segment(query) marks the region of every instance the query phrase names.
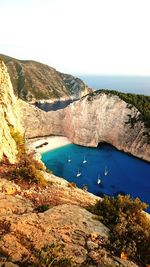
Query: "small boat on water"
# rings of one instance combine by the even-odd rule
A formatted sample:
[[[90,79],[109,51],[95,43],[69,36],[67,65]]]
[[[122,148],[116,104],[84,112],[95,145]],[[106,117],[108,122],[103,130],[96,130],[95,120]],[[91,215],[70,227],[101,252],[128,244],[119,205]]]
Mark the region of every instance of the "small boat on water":
[[[68,160],[68,162],[71,162],[71,159],[69,155]]]
[[[107,169],[107,167],[105,167],[104,175],[106,176],[109,172]]]
[[[88,161],[85,159],[85,157],[84,155],[84,159],[82,163],[84,164]]]
[[[100,184],[101,182],[101,180],[98,174],[97,184]]]
[[[100,184],[101,183],[101,179],[100,178],[97,180],[97,184]]]
[[[81,173],[78,168],[78,171],[76,175],[76,177],[82,176],[81,175]]]

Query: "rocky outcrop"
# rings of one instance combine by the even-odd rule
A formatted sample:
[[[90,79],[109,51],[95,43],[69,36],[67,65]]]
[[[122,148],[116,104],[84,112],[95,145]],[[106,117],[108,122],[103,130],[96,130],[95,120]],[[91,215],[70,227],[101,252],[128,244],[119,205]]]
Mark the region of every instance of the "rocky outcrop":
[[[91,91],[84,83],[83,81],[73,76],[68,74],[64,74],[57,71],[53,68],[41,63],[29,60],[19,60],[0,54],[0,56],[6,65],[7,66],[16,96],[26,101],[47,100],[51,99],[52,100],[57,100],[61,98],[66,99],[74,98],[78,98],[85,95]]]
[[[12,163],[16,162],[17,157],[17,153],[18,153],[15,140],[14,139],[11,131],[16,132],[22,132],[22,127],[21,129],[19,118],[18,116],[19,112],[17,108],[17,100],[15,96],[14,95],[11,82],[6,68],[3,62],[0,59],[0,162],[5,156]]]
[[[26,137],[29,138],[41,136],[56,135],[60,135],[68,137],[69,140],[76,144],[92,147],[97,147],[99,143],[104,142],[111,144],[118,149],[129,153],[140,158],[150,161],[150,146],[147,135],[145,133],[149,131],[144,124],[139,118],[140,112],[135,107],[130,105],[115,95],[96,92],[91,95],[88,95],[79,100],[74,102],[63,110],[45,112],[26,103],[20,102],[22,120],[22,124],[26,130]],[[133,118],[134,123],[131,122]]]
[[[59,259],[66,259],[66,263],[71,261],[75,267],[81,266],[90,267],[89,262],[91,262],[93,267],[97,267],[101,265],[106,266],[123,266],[134,267],[138,266],[129,261],[120,259],[113,256],[104,249],[104,244],[107,240],[109,235],[109,231],[97,218],[97,217],[86,210],[76,205],[66,204],[60,205],[53,207],[42,213],[36,211],[33,207],[32,203],[21,197],[13,196],[9,197],[0,196],[0,205],[2,208],[0,215],[0,233],[1,237],[0,242],[0,261],[3,260],[3,266],[16,266],[10,263],[16,263],[20,266],[30,266],[31,262],[33,266],[42,266],[42,259],[46,260],[43,255],[47,255],[50,264],[54,258]],[[35,265],[37,258],[39,262]]]
[[[23,127],[25,130],[25,137],[30,138],[53,135],[63,135],[62,123],[63,117],[64,116],[62,110],[46,112],[24,101],[20,100],[18,100],[18,106],[20,109],[20,113],[21,123]]]
[[[139,118],[140,113],[134,106],[130,105],[115,95],[108,94],[101,92],[96,92],[91,95],[83,97],[82,99],[73,103],[68,107],[64,111],[64,118],[63,123],[64,135],[68,137],[72,142],[80,145],[96,147],[99,143],[104,142],[111,144],[118,149],[131,154],[140,158],[150,161],[150,143],[149,145],[147,134],[144,134],[150,132]],[[132,124],[132,118],[134,122]]]

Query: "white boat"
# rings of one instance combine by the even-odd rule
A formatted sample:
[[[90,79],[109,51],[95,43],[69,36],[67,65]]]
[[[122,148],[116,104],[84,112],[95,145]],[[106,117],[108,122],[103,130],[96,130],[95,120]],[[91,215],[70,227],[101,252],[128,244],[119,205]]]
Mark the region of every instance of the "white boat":
[[[82,176],[81,175],[81,173],[78,168],[78,171],[76,175],[76,177]]]
[[[87,161],[84,156],[84,159],[82,163],[85,164]]]
[[[69,156],[68,158],[68,162],[71,162],[71,158]]]
[[[105,167],[104,175],[106,176],[109,172],[107,169],[107,167]]]
[[[97,184],[100,184],[101,182],[101,180],[98,174]]]
[[[100,184],[101,183],[101,179],[99,178],[98,177],[97,184]]]

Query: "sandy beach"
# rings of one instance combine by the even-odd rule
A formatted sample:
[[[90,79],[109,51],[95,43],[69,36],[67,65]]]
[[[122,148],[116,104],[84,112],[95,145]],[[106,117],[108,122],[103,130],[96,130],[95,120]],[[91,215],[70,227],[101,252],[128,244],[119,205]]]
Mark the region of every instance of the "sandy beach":
[[[46,137],[36,138],[28,140],[28,144],[30,148],[40,153],[41,153],[61,147],[71,143],[68,139],[68,138],[60,136],[48,136],[50,137]]]

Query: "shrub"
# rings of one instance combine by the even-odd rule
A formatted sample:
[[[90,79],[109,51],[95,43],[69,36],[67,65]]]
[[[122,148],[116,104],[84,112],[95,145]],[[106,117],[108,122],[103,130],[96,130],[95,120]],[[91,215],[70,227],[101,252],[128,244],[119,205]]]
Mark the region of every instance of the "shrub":
[[[99,201],[91,210],[93,212],[98,215],[100,220],[107,226],[110,228],[111,232],[110,231],[109,243],[108,247],[116,256],[127,255],[128,259],[134,260],[143,264],[150,263],[150,221],[142,210],[147,209],[147,205],[139,200],[138,198],[134,199],[130,198],[130,196],[126,196],[118,195],[117,198],[106,196],[104,197],[103,201]]]
[[[10,128],[10,132],[12,137],[15,141],[17,146],[18,154],[18,164],[15,165],[12,174],[15,179],[24,179],[27,181],[32,182],[36,182],[39,184],[46,186],[47,184],[46,180],[45,180],[44,176],[41,171],[45,170],[44,164],[41,163],[43,162],[37,161],[34,157],[34,153],[27,154],[25,143],[25,137],[19,132],[14,130],[13,126],[9,126]]]
[[[25,143],[25,139],[24,135],[22,135],[19,131],[15,131],[13,127],[11,126],[9,126],[10,129],[10,133],[15,142],[17,146],[18,154],[18,159],[20,158],[22,154],[24,154],[26,150]]]
[[[35,211],[39,212],[43,212],[48,210],[50,207],[49,205],[41,205],[37,207],[36,206]]]
[[[37,262],[35,266],[38,267],[42,267],[40,266],[46,267],[50,267],[48,266],[55,267],[71,267],[73,266],[71,260],[72,259],[68,257],[66,253],[63,245],[58,245],[53,243],[48,245],[47,245],[42,248],[37,254],[37,258],[38,258]]]
[[[40,162],[35,159],[34,158],[34,154],[32,153],[28,154],[22,154],[22,155],[19,162],[15,167],[15,168],[12,173],[14,178],[17,179],[23,179],[29,182],[35,182],[42,185],[47,185],[47,181],[45,180],[44,176],[41,171],[45,170],[44,165]]]

